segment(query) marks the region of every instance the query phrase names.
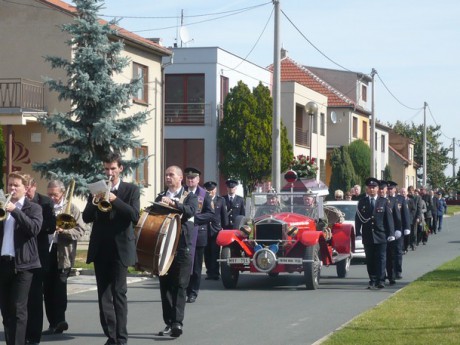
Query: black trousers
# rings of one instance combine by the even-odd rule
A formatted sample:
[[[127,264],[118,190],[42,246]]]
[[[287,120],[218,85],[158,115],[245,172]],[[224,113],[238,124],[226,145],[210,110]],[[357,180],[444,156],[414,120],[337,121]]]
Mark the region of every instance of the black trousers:
[[[110,343],[127,343],[128,336],[127,327],[127,316],[128,312],[127,293],[127,275],[128,267],[123,265],[115,249],[110,256],[98,255],[94,261],[95,274],[97,285],[98,299],[100,320],[103,331]]]
[[[189,249],[179,249],[167,274],[159,277],[161,298],[162,302],[163,318],[166,325],[171,325],[175,323],[183,324],[186,300],[186,291],[190,278],[190,273],[192,266],[192,258]]]
[[[219,272],[219,264],[218,260],[220,256],[220,246],[216,242],[217,235],[212,237],[208,237],[208,243],[205,249],[204,255],[205,259],[206,272],[208,277],[219,277],[220,273]]]
[[[364,244],[364,248],[366,256],[366,264],[370,282],[368,282],[372,285],[377,285],[385,282],[386,258],[387,242],[382,244]]]
[[[44,272],[43,268],[39,268],[32,270],[33,276],[30,288],[28,300],[28,317],[26,333],[26,339],[31,342],[36,343],[40,343],[41,339],[41,335],[43,326],[43,288]]]
[[[58,269],[57,250],[57,246],[53,244],[50,255],[49,271],[45,274],[44,287],[44,294],[45,310],[50,327],[56,327],[58,323],[65,321],[65,314],[67,307],[68,300],[67,299],[67,280],[70,274],[71,268],[63,269]]]
[[[25,344],[25,340],[28,314],[27,310],[28,296],[33,276],[32,270],[16,272],[15,265],[13,260],[7,262],[0,259],[0,307],[3,320],[5,339],[7,345],[21,345]]]
[[[202,246],[197,246],[195,250],[195,255],[194,257],[192,273],[190,277],[189,283],[187,287],[187,296],[198,296],[199,291],[201,283],[201,279],[203,260],[204,252],[206,247]]]

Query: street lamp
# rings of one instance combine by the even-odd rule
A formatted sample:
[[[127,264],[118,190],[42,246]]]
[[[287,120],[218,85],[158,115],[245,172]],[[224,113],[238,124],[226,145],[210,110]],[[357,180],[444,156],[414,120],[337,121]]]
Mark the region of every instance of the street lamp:
[[[312,157],[313,157],[312,150],[312,141],[313,121],[313,117],[317,115],[318,111],[318,106],[316,102],[312,101],[310,101],[305,105],[305,109],[306,113],[310,116],[309,137],[310,155]]]

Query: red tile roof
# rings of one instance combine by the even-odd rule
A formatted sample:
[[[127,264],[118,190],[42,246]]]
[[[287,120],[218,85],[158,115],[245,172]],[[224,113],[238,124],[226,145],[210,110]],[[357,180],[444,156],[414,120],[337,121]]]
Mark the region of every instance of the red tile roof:
[[[357,108],[357,106],[354,102],[317,76],[307,68],[297,63],[288,57],[281,59],[281,81],[293,81],[319,93],[328,97],[328,107],[350,107]],[[273,64],[268,68],[273,71]]]
[[[141,45],[145,47],[153,50],[162,55],[168,56],[172,55],[172,51],[154,42],[136,34],[116,25],[111,26],[117,31],[119,36],[130,41]],[[59,0],[35,0],[44,4],[65,12],[71,15],[76,15],[76,7],[69,4],[63,1]],[[100,18],[100,24],[107,24],[108,22]]]

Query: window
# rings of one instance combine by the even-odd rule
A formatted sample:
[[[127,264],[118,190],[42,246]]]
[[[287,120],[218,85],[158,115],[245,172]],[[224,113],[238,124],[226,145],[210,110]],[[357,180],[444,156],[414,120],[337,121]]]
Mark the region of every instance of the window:
[[[413,146],[409,147],[409,159],[412,163],[413,161],[413,147],[411,147]]]
[[[304,106],[298,105],[297,103],[296,107],[296,111],[295,116],[296,116],[295,133],[295,144],[298,145],[307,147],[308,145],[309,132],[306,129],[306,125],[304,130],[304,124],[306,119],[304,110]]]
[[[313,123],[312,128],[312,133],[313,133],[317,134],[318,130],[317,127],[318,129],[318,116],[312,116]]]
[[[322,113],[320,115],[320,135],[325,136],[325,115],[326,114]]]
[[[204,175],[199,179],[204,182],[206,177],[204,161],[205,153],[205,140],[201,139],[165,139],[165,166],[177,165],[183,167],[192,166],[203,172]]]
[[[352,130],[352,134],[353,138],[358,138],[358,119],[355,117],[353,117],[353,119],[352,126],[353,126]]]
[[[367,100],[367,86],[362,84],[361,86],[362,100],[366,102]]]
[[[205,85],[205,74],[169,74],[165,76],[165,119],[166,123],[170,124],[175,122],[192,124],[204,124],[204,119]]]
[[[133,78],[136,79],[142,79],[143,81],[142,85],[141,87],[133,97],[133,101],[139,103],[148,104],[148,67],[146,66],[141,65],[137,63],[133,63]]]
[[[368,126],[366,121],[362,121],[362,133],[363,131],[362,138],[365,141],[369,140],[368,139]]]
[[[138,159],[142,158],[146,158],[135,170],[134,172],[135,178],[136,183],[145,187],[148,187],[148,159],[147,161],[148,155],[148,147],[146,146],[142,146],[139,148],[135,148],[134,151],[134,158]]]
[[[378,136],[376,132],[375,134],[374,139],[374,150],[377,151],[378,147],[377,140]]]
[[[385,146],[386,142],[385,137],[384,135],[381,135],[381,152],[385,152]]]

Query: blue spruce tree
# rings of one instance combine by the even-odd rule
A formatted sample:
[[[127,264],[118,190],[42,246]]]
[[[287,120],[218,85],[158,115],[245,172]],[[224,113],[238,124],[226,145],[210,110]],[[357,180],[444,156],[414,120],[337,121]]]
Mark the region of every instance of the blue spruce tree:
[[[52,67],[65,69],[68,79],[64,81],[50,79],[46,81],[50,89],[59,93],[59,100],[70,101],[71,109],[65,113],[58,113],[43,117],[39,120],[49,131],[57,134],[59,140],[50,146],[64,156],[43,162],[33,164],[33,169],[40,172],[42,177],[55,178],[67,183],[73,178],[76,182],[75,194],[80,195],[87,193],[87,184],[103,179],[101,160],[110,152],[117,152],[122,154],[128,150],[140,147],[142,141],[133,135],[147,120],[148,112],[140,112],[130,116],[124,115],[131,98],[143,84],[139,78],[128,83],[120,84],[114,82],[113,75],[121,73],[130,61],[120,55],[124,45],[117,37],[116,22],[102,23],[97,15],[102,5],[100,0],[74,0],[77,12],[74,22],[62,26],[62,30],[70,34],[71,38],[67,43],[71,48],[74,57],[70,60],[54,56],[45,57]],[[124,172],[130,172],[141,164],[145,158],[124,160]]]

